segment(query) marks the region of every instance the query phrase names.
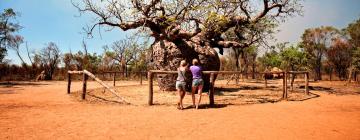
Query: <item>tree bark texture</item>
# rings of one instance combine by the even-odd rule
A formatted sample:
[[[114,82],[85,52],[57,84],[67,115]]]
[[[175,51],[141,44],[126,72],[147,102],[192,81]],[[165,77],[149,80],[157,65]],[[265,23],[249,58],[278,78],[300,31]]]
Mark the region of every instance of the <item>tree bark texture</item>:
[[[192,59],[198,59],[203,71],[218,71],[220,68],[220,60],[217,53],[214,49],[209,46],[201,46],[191,42],[192,41],[184,41],[180,40],[178,41],[172,42],[165,40],[157,40],[152,46],[152,58],[151,62],[152,62],[153,69],[160,70],[176,71],[179,66],[181,60],[184,60],[191,65]],[[158,74],[157,77],[158,83],[161,90],[165,90],[167,91],[171,90],[175,90],[175,84],[177,75],[171,74]],[[205,91],[208,90],[210,82],[209,75],[203,75],[204,83],[204,87]],[[190,72],[186,75],[187,81],[187,85],[191,85],[192,76]]]

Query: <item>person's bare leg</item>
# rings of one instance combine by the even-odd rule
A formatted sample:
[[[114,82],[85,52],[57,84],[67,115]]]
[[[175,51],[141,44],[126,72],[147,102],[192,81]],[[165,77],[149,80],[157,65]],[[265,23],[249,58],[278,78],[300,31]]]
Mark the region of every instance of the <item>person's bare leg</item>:
[[[198,109],[199,103],[200,105],[202,95],[203,85],[199,85],[201,86],[198,86],[198,97],[199,95],[198,101],[196,105],[196,109]]]
[[[195,94],[197,87],[192,87],[192,92],[191,93],[192,97],[193,107],[195,107]]]
[[[177,89],[179,96],[179,101],[177,103],[177,109],[181,109],[182,95],[182,90],[181,89]]]
[[[182,110],[183,108],[183,100],[185,96],[185,92],[187,91],[183,90],[181,91],[180,100],[180,106]]]

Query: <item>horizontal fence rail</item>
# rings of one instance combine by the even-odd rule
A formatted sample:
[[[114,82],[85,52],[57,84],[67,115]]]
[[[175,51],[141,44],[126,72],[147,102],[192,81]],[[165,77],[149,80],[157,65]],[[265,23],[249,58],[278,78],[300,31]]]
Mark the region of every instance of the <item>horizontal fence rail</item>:
[[[71,84],[71,75],[74,74],[83,74],[83,78],[82,83],[83,83],[82,90],[82,98],[84,101],[86,94],[87,87],[87,83],[88,77],[89,77],[93,78],[95,81],[104,87],[108,90],[113,94],[118,97],[121,101],[127,104],[130,104],[130,102],[123,98],[117,95],[118,93],[113,89],[101,80],[95,76],[95,75],[90,72],[86,70],[82,70],[84,71],[68,71],[68,78],[67,93],[70,94]]]
[[[123,74],[127,73],[128,74],[132,73],[139,74],[141,75],[139,75],[140,79],[140,85],[144,84],[143,83],[143,75],[146,75],[147,72],[145,71],[136,72],[130,71],[132,72],[117,71],[103,71],[98,73],[106,73],[113,74],[113,86],[116,86],[116,74],[118,73]]]
[[[287,80],[290,75],[303,74],[305,75],[305,92],[308,96],[309,92],[309,72],[305,71],[289,71],[287,72],[259,72],[255,74],[258,74],[263,75],[264,80],[265,88],[267,88],[267,78],[264,76],[267,74],[277,74],[282,75],[283,82],[282,83],[282,90],[283,94],[282,99],[288,99]],[[71,83],[71,75],[74,74],[83,74],[83,86],[82,99],[85,99],[86,89],[88,77],[90,77],[110,91],[113,94],[117,96],[124,102],[130,104],[128,101],[123,98],[119,97],[115,91],[109,86],[99,79],[94,75],[88,71],[86,70],[82,70],[84,71],[69,71],[67,72],[68,76],[68,82],[67,93],[71,94],[70,93]],[[239,71],[203,71],[203,75],[204,74],[210,75],[209,96],[210,106],[213,106],[215,104],[214,99],[214,89],[215,85],[216,75],[221,74],[247,74]],[[148,87],[149,91],[148,96],[148,105],[153,105],[153,79],[155,74],[177,74],[177,71],[173,71],[153,70],[149,70],[151,71],[147,71],[148,83]],[[115,79],[116,73],[124,73],[120,71],[106,71],[102,73],[114,73],[114,87],[115,85]],[[132,72],[135,73],[139,73],[141,74],[140,78],[145,72]],[[142,84],[142,77],[140,83]]]
[[[308,72],[306,71],[290,71],[288,72],[261,72],[257,74],[261,74],[263,75],[268,74],[282,74],[283,76],[283,81],[282,85],[283,93],[283,99],[287,99],[288,95],[287,88],[287,81],[288,73],[291,74],[305,74],[305,86],[306,90],[305,91],[307,95],[309,93],[308,84]],[[215,104],[214,101],[214,95],[215,79],[215,75],[220,74],[245,74],[245,73],[238,71],[203,71],[203,74],[210,74],[210,83],[209,96],[210,106],[212,106]],[[171,71],[155,70],[151,70],[149,71],[148,72],[148,81],[149,85],[148,86],[149,90],[148,97],[148,105],[153,105],[153,79],[155,74],[177,74],[177,71]],[[267,88],[267,80],[264,75],[265,84],[265,88]]]

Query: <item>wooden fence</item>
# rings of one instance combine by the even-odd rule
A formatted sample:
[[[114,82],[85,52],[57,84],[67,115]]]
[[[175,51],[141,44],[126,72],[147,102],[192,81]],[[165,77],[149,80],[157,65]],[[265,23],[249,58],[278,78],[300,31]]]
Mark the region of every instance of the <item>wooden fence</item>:
[[[305,71],[290,71],[286,73],[289,73],[287,74],[294,76],[298,74],[304,74],[305,89],[305,94],[309,95],[309,72]],[[291,84],[291,88],[293,89],[293,87]]]
[[[103,72],[99,72],[102,73],[108,73],[113,75],[113,86],[116,86],[116,75],[117,73],[124,74],[126,73],[122,71],[105,71]],[[143,75],[146,75],[146,72],[127,72],[128,74],[133,73],[137,74],[138,76],[139,74],[140,80],[140,85],[144,84],[143,83]]]
[[[283,76],[282,80],[283,78],[282,88],[283,94],[282,98],[285,99],[287,99],[288,95],[287,88],[287,79],[288,73],[291,74],[305,74],[305,93],[308,94],[309,94],[308,83],[308,72],[303,71],[299,72],[292,71],[288,72],[264,72],[259,74],[263,75],[265,82],[265,88],[267,88],[267,80],[264,75],[267,74],[282,74]],[[236,71],[203,71],[203,74],[210,74],[210,79],[209,94],[209,102],[210,106],[213,106],[215,104],[214,101],[214,95],[215,79],[215,75],[220,74],[243,74],[242,72]],[[148,86],[149,90],[148,97],[148,105],[153,105],[153,79],[155,74],[177,74],[177,71],[167,71],[155,70],[151,70],[149,71],[148,72],[148,81],[149,85]]]
[[[118,95],[117,96],[117,92],[101,80],[96,77],[95,75],[90,72],[86,70],[82,70],[84,71],[68,71],[68,76],[67,93],[70,94],[71,84],[71,75],[74,74],[82,74],[83,76],[82,85],[83,83],[82,90],[81,98],[84,100],[86,95],[87,85],[88,76],[92,78],[101,85],[105,87],[107,89],[113,94],[118,97],[121,101],[127,104],[129,104],[131,103]]]
[[[103,86],[107,89],[113,94],[120,98],[124,103],[130,104],[130,102],[121,97],[117,95],[116,91],[99,79],[94,75],[88,71],[86,70],[82,70],[84,71],[68,71],[67,75],[68,81],[67,89],[67,93],[70,94],[71,84],[71,75],[74,74],[82,74],[83,78],[82,83],[83,83],[82,90],[82,99],[85,99],[87,86],[87,81],[89,77],[93,78],[94,80]],[[309,87],[308,89],[309,81],[309,73],[306,71],[291,71],[287,72],[267,72],[259,73],[259,74],[263,75],[264,79],[265,88],[267,88],[267,80],[264,75],[267,74],[279,74],[283,75],[282,90],[283,94],[282,97],[283,99],[287,99],[288,95],[287,86],[287,79],[288,75],[303,74],[305,75],[305,92],[308,96],[309,92]],[[215,104],[214,99],[214,95],[215,79],[218,74],[243,74],[242,72],[236,71],[203,71],[203,74],[209,74],[210,76],[209,96],[210,106],[212,106]],[[148,105],[153,105],[153,79],[155,74],[177,74],[177,71],[167,71],[155,70],[151,70],[147,72],[148,80],[148,86],[149,90],[148,97]],[[114,73],[114,78],[116,74],[121,72],[117,72],[113,71],[115,72],[106,72],[109,73]],[[113,83],[115,87],[115,78],[114,79]],[[141,75],[146,72],[137,72],[142,74]],[[142,84],[142,80],[141,79],[140,84]]]

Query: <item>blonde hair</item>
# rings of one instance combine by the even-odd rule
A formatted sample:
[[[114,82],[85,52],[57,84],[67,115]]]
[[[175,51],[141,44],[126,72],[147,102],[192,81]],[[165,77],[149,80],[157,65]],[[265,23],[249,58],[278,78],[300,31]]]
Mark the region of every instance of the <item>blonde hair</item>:
[[[180,66],[185,67],[187,64],[186,60],[182,60],[180,63]]]
[[[192,60],[192,64],[194,65],[198,65],[199,63],[197,59],[196,58]]]

